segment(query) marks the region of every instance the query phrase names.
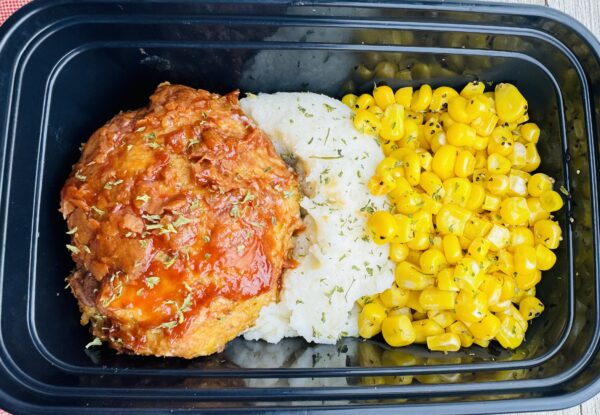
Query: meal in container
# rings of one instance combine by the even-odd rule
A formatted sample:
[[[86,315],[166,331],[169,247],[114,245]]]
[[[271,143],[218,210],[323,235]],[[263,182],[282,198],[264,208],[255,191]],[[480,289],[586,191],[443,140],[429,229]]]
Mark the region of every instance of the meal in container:
[[[147,107],[118,114],[90,137],[61,192],[61,211],[67,222],[71,243],[67,246],[76,265],[67,282],[79,304],[82,324],[90,326],[94,339],[87,347],[105,343],[120,352],[190,358],[218,353],[236,336],[276,343],[287,337],[301,337],[310,342],[332,344],[346,336],[379,337],[395,348],[420,343],[432,350],[450,352],[475,345],[486,347],[493,341],[510,350],[522,344],[529,322],[545,309],[534,288],[557,260],[553,251],[561,241],[561,228],[552,215],[564,205],[550,176],[538,171],[540,128],[529,120],[527,101],[514,85],[503,82],[492,87],[476,80],[457,90],[447,86],[392,87],[377,85],[371,94],[345,95],[341,100],[313,93],[249,94],[239,101],[237,90],[224,96],[167,82],[158,86]]]

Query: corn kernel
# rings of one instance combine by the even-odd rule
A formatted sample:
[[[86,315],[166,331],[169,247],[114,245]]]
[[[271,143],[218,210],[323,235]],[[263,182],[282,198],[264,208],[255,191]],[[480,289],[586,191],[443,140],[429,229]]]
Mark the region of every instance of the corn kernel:
[[[538,142],[540,134],[540,130],[536,123],[527,123],[521,125],[519,129],[520,134],[521,138],[527,142],[530,142],[535,144]]]
[[[425,313],[425,311],[421,306],[419,302],[420,291],[410,291],[409,294],[409,298],[407,302],[406,306],[413,310],[414,310],[413,315],[413,321],[414,321],[418,319],[418,315],[415,313]]]
[[[373,97],[369,94],[361,94],[357,99],[355,105],[355,109],[357,112],[361,110],[368,110],[371,106],[375,105],[375,101]]]
[[[532,143],[528,143],[524,145],[526,150],[525,160],[525,164],[522,169],[523,171],[527,172],[531,172],[537,169],[541,163],[541,159],[537,149],[536,144]]]
[[[381,330],[382,323],[386,317],[386,310],[382,305],[375,303],[369,303],[364,306],[359,315],[358,321],[359,335],[364,338],[370,338],[378,334]]]
[[[438,324],[443,328],[447,328],[456,321],[455,312],[448,310],[431,310],[427,312],[427,318],[428,318],[434,321]]]
[[[423,251],[429,248],[430,244],[430,234],[425,232],[415,232],[413,239],[407,242],[407,246],[412,250],[417,251]]]
[[[372,106],[367,110],[377,116],[379,118],[381,118],[383,116],[384,112],[379,106],[375,105],[373,106]]]
[[[413,250],[409,249],[409,252],[406,261],[415,266],[418,268],[420,263],[420,257],[422,253],[422,251]]]
[[[469,98],[466,108],[466,111],[470,118],[473,120],[482,115],[490,113],[490,104],[487,98],[484,95],[480,94],[479,95],[475,95]]]
[[[454,168],[456,160],[457,154],[457,150],[455,146],[449,145],[443,145],[438,149],[433,158],[432,163],[432,168],[433,172],[439,176],[443,180],[450,178],[454,175]]]
[[[550,177],[545,174],[541,173],[537,173],[532,176],[528,183],[528,192],[530,196],[535,197],[540,197],[545,191],[552,190],[553,185],[553,181]]]
[[[436,235],[431,238],[431,248],[433,248],[443,251],[443,246],[442,242],[443,238],[441,236],[437,235]]]
[[[481,292],[485,293],[488,299],[488,305],[490,309],[495,305],[499,303],[501,298],[502,290],[503,279],[496,275],[486,275],[483,280],[479,288]]]
[[[445,268],[440,271],[437,275],[436,280],[437,278],[437,286],[440,290],[457,292],[461,289],[458,286],[457,282],[454,277],[454,268]]]
[[[431,170],[432,163],[433,157],[430,152],[426,151],[421,151],[416,154],[418,154],[421,168],[425,171],[427,171]]]
[[[552,251],[542,244],[538,244],[535,248],[536,260],[536,265],[539,270],[544,271],[548,270],[552,268],[556,262],[556,255]],[[532,238],[533,241],[533,235]]]
[[[397,140],[396,142],[400,148],[411,149],[418,149],[420,141],[419,125],[413,120],[406,117],[403,122],[404,130],[404,135]]]
[[[451,99],[448,103],[448,113],[451,117],[453,121],[457,123],[461,123],[468,124],[473,120],[467,112],[467,108],[468,100],[464,97],[458,96]]]
[[[419,302],[422,308],[426,310],[450,310],[454,309],[456,296],[456,293],[452,291],[443,291],[432,287],[428,287],[422,291],[419,298]]]
[[[400,168],[402,163],[398,160],[394,158],[390,157],[386,157],[379,162],[375,170],[375,174],[382,177],[391,176],[393,180],[403,177],[403,170]]]
[[[459,240],[461,247],[461,248],[463,251],[467,251],[470,244],[473,241],[467,238],[463,235],[461,235],[460,237],[459,235]]]
[[[475,169],[473,173],[473,183],[476,184],[481,184],[483,187],[486,183],[489,175],[490,174],[487,169]]]
[[[511,168],[511,162],[505,157],[498,153],[491,153],[487,159],[487,168],[490,173],[495,174],[501,175],[505,175],[509,173]]]
[[[511,169],[509,176],[509,183],[508,196],[520,196],[525,197],[528,193],[527,185],[528,187],[528,178],[523,174],[526,174],[518,170]]]
[[[425,343],[428,337],[438,335],[444,333],[444,329],[438,324],[434,321],[430,319],[421,319],[423,320],[413,321],[412,324],[414,329],[415,335],[415,343]]]
[[[539,198],[527,198],[527,202],[528,208],[530,212],[529,221],[529,225],[532,226],[537,222],[546,219],[550,218],[550,213],[542,208]]]
[[[489,272],[493,272],[491,270],[494,264],[494,260],[491,258],[497,258],[492,253],[491,256],[489,251],[488,255],[478,262],[479,264],[482,275],[482,278],[486,276],[484,275]]]
[[[511,305],[507,310],[506,310],[499,314],[510,316],[515,319],[518,325],[522,328],[524,332],[526,331],[528,327],[528,323],[527,319],[525,319],[516,307],[512,304]],[[500,318],[502,316],[498,315],[496,315]]]
[[[438,335],[430,336],[426,338],[428,348],[433,351],[442,351],[446,352],[451,351],[458,351],[461,346],[461,341],[458,335],[453,333],[444,333]]]
[[[456,298],[456,305],[455,310],[457,318],[458,319],[464,322],[468,322],[472,323],[480,321],[484,318],[487,313],[488,304],[486,295],[481,292],[469,289],[467,290],[461,290]]]
[[[377,196],[385,195],[391,192],[396,186],[395,182],[391,174],[384,175],[386,176],[375,175],[371,177],[367,185],[369,192],[374,195]]]
[[[474,182],[471,186],[471,190],[468,198],[466,202],[466,206],[468,210],[477,211],[481,207],[485,199],[485,191],[483,185]]]
[[[436,275],[442,269],[448,266],[445,255],[438,249],[428,249],[421,255],[419,260],[421,269],[423,273],[430,275]]]
[[[477,150],[475,154],[475,170],[479,170],[483,169],[487,167],[487,151],[483,150]],[[487,148],[487,143],[486,146]]]
[[[447,331],[454,334],[458,335],[461,343],[461,346],[466,348],[471,346],[474,340],[472,335],[465,324],[461,321],[457,321],[450,325]]]
[[[529,245],[523,245],[515,249],[513,255],[515,271],[521,274],[530,274],[536,271],[537,267],[536,256],[536,250],[533,246]]]
[[[496,335],[496,339],[501,345],[503,347],[507,349],[514,349],[518,347],[522,342],[524,338],[524,332],[523,328],[519,325],[515,318],[505,315],[500,316],[501,325],[499,330]]]
[[[428,286],[432,286],[435,281],[433,277],[423,273],[414,265],[406,261],[397,264],[395,272],[395,280],[398,287],[413,290],[422,290]]]
[[[366,109],[359,109],[356,113],[353,120],[354,126],[359,132],[366,134],[373,135],[377,135],[379,131],[381,126],[381,122],[377,116]]]
[[[539,198],[542,209],[548,212],[553,212],[557,211],[561,209],[563,205],[563,201],[561,196],[556,192],[552,190],[548,190],[541,193]]]
[[[380,121],[379,134],[384,140],[399,141],[404,135],[404,107],[395,103],[390,105],[386,108]]]
[[[411,153],[405,156],[403,160],[404,168],[404,176],[411,185],[415,186],[419,184],[421,172],[420,158],[415,152],[411,152]]]
[[[487,152],[486,150],[488,146],[489,142],[489,136],[482,136],[478,134],[475,141],[473,145],[473,149],[477,151],[476,152],[475,156],[477,157],[477,153],[482,152],[480,153],[483,157],[487,157]],[[476,158],[476,168],[480,168],[484,166],[485,166],[485,161],[482,165],[478,165],[478,161]]]
[[[474,145],[476,138],[476,131],[471,127],[469,125],[458,122],[453,124],[448,128],[446,132],[446,136],[448,143],[457,147],[470,147]]]
[[[499,83],[495,89],[495,95],[496,111],[499,118],[505,122],[514,122],[525,115],[527,111],[527,102],[518,89],[513,85],[509,83]]]
[[[498,118],[494,113],[489,112],[480,115],[471,122],[470,126],[475,129],[476,133],[480,136],[485,137],[489,136],[498,123]],[[477,149],[485,149],[487,146],[487,139],[484,145]]]
[[[414,191],[409,191],[393,197],[393,200],[396,206],[396,210],[401,213],[406,215],[415,213],[423,206],[423,202],[422,198],[420,194]]]
[[[444,254],[448,263],[453,265],[457,263],[460,258],[462,258],[462,251],[458,237],[454,234],[444,235],[442,243]]]
[[[492,340],[496,335],[500,329],[501,322],[499,318],[492,314],[487,314],[480,322],[476,322],[471,324],[468,328],[475,338],[486,340]]]
[[[526,290],[532,288],[541,281],[541,272],[537,269],[528,273],[518,272],[514,271],[516,275],[515,280],[518,288],[522,290]],[[512,299],[517,301],[514,298]]]
[[[391,243],[389,250],[389,258],[394,262],[398,263],[403,261],[408,257],[409,248],[403,243]]]
[[[394,347],[400,347],[412,344],[416,340],[416,335],[411,321],[407,316],[401,315],[397,315],[395,316],[391,316],[384,319],[381,326],[382,333],[385,340],[388,344]]]
[[[430,144],[434,137],[441,133],[444,133],[443,127],[438,121],[437,117],[433,116],[426,118],[425,124],[420,126],[420,133],[419,137],[422,138],[421,145],[423,147]]]
[[[504,222],[510,225],[519,226],[527,225],[529,219],[530,213],[527,201],[524,197],[508,197],[501,202],[500,207],[500,214]]]
[[[441,202],[438,201],[433,199],[432,197],[422,193],[421,197],[423,204],[421,210],[429,213],[433,215],[437,215],[442,206]]]
[[[457,121],[454,121],[448,112],[443,112],[439,117],[440,122],[442,125],[444,129],[450,128],[448,127]]]
[[[425,192],[435,200],[441,200],[445,193],[442,182],[438,175],[432,172],[426,171],[421,173],[419,185]]]
[[[476,95],[479,95],[484,93],[485,85],[483,82],[479,81],[471,81],[464,86],[460,93],[460,95],[468,99]]]
[[[541,220],[536,222],[534,226],[534,235],[536,243],[540,243],[550,249],[554,249],[558,248],[559,243],[561,239],[561,234],[562,234],[560,226],[556,222],[549,220]]]
[[[423,84],[419,89],[419,90],[414,92],[412,98],[410,106],[411,111],[420,112],[427,110],[432,99],[432,91],[431,87],[427,84]]]
[[[481,261],[487,256],[490,246],[490,242],[482,237],[476,237],[470,244],[468,249],[468,253],[471,257],[477,261]]]
[[[448,204],[456,204],[464,208],[469,198],[471,191],[471,182],[465,178],[456,177],[447,179],[443,182],[444,190],[444,194],[443,203]]]
[[[458,96],[458,92],[452,88],[446,86],[442,86],[437,88],[433,91],[431,102],[429,108],[429,110],[434,112],[445,111],[447,108],[449,100],[457,96]]]
[[[342,99],[342,103],[343,103],[352,109],[355,109],[356,102],[358,98],[355,94],[346,94]]]
[[[435,153],[443,146],[447,144],[445,132],[440,132],[436,134],[435,134],[430,143],[430,147],[433,152]]]
[[[396,222],[394,216],[385,211],[378,211],[369,217],[367,224],[367,228],[374,242],[378,244],[383,244],[389,242],[396,232]]]
[[[403,307],[390,309],[388,313],[388,317],[390,316],[401,315],[405,315],[411,321],[413,320],[412,313],[411,309],[407,306]]]
[[[408,300],[409,296],[409,291],[405,289],[393,285],[381,293],[379,297],[383,305],[388,308],[401,308],[405,306]]]
[[[381,146],[382,150],[383,153],[386,157],[391,155],[392,152],[398,149],[399,149],[399,145],[397,141],[386,140],[382,140]]]
[[[394,95],[396,103],[402,105],[406,108],[409,108],[412,98],[413,92],[413,88],[411,87],[404,87],[397,90]]]
[[[483,237],[487,235],[492,228],[492,224],[488,221],[478,216],[474,215],[467,221],[464,231],[464,236],[470,240],[474,240],[479,237]]]
[[[456,204],[448,204],[443,206],[442,207],[436,217],[436,225],[438,232],[443,235],[448,234],[463,235],[465,224],[472,215],[471,211]]]
[[[478,262],[474,259],[466,256],[458,261],[454,270],[454,279],[461,290],[470,289],[476,289],[482,281],[482,274],[480,274],[480,268]]]
[[[421,112],[417,112],[410,110],[409,111],[407,106],[405,111],[406,117],[414,122],[419,126],[423,125],[424,118],[424,114]]]
[[[368,296],[370,295],[361,296],[356,302],[360,308],[363,308],[366,304],[373,303],[377,303],[383,306],[383,304],[379,298],[379,294],[375,294],[375,295]]]
[[[519,311],[522,316],[525,320],[531,320],[539,316],[544,310],[544,306],[542,302],[538,298],[531,296],[525,296],[519,304]]]
[[[489,305],[489,310],[495,313],[503,312],[507,310],[512,305],[512,301],[509,299],[510,300],[505,300],[492,305]]]
[[[508,275],[512,275],[515,271],[514,270],[514,260],[513,256],[510,252],[505,250],[501,250],[497,256],[496,266],[499,270]]]
[[[522,226],[518,226],[514,227],[510,230],[510,239],[509,250],[514,252],[515,248],[521,245],[534,246],[534,238],[533,233],[528,227]]]
[[[504,248],[509,244],[510,238],[510,231],[505,227],[501,225],[494,224],[491,229],[486,238],[490,243],[490,249],[495,251],[500,250]]]
[[[395,232],[388,242],[395,244],[403,244],[413,239],[414,237],[414,232],[412,226],[412,220],[408,217],[402,214],[393,215],[395,222]],[[401,254],[403,253],[399,252]]]
[[[376,87],[373,91],[373,97],[375,101],[377,106],[384,110],[390,105],[396,103],[393,90],[389,86],[384,85]]]
[[[465,178],[473,174],[475,167],[475,156],[468,151],[462,150],[457,153],[454,170],[456,176],[461,178]]]
[[[507,175],[501,174],[493,174],[489,176],[486,186],[486,190],[492,194],[498,196],[503,196],[509,189],[509,179]]]
[[[493,130],[489,140],[487,152],[490,154],[496,153],[503,156],[508,156],[512,152],[514,143],[514,139],[512,134],[508,128],[499,126]]]

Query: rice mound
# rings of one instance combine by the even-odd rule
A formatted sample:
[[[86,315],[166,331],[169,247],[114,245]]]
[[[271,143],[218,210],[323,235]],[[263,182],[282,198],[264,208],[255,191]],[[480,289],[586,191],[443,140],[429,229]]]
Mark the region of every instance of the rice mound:
[[[341,336],[358,336],[356,300],[362,296],[378,293],[389,287],[393,281],[393,264],[388,258],[388,246],[375,246],[367,236],[365,230],[368,213],[374,210],[385,209],[385,197],[372,196],[368,191],[367,184],[382,156],[380,146],[372,137],[358,133],[353,127],[351,110],[338,100],[314,93],[277,93],[252,95],[240,101],[242,108],[272,140],[277,152],[298,171],[304,195],[300,202],[306,230],[295,238],[293,257],[299,263],[296,268],[284,272],[279,302],[264,306],[255,325],[243,334],[245,338],[251,340],[263,339],[274,344],[283,338],[300,336],[314,343],[335,343]]]

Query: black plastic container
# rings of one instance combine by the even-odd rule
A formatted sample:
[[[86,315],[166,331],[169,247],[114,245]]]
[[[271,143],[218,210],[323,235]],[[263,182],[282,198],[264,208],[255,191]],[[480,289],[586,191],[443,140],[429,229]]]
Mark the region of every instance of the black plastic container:
[[[219,412],[297,410],[413,414],[422,409],[437,414],[492,413],[555,409],[576,405],[600,391],[598,245],[597,132],[600,120],[600,45],[579,23],[549,8],[468,3],[320,3],[157,1],[67,1],[36,1],[22,9],[0,29],[0,407],[14,413],[80,414],[96,412],[139,413],[206,411]],[[276,345],[235,340],[222,355],[189,361],[117,355],[108,349],[84,349],[90,333],[79,325],[76,301],[62,286],[73,264],[65,248],[65,226],[58,212],[59,190],[78,155],[78,145],[117,111],[142,106],[159,81],[169,80],[222,93],[233,89],[257,92],[310,90],[340,96],[347,90],[368,89],[374,80],[396,85],[425,83],[459,85],[475,78],[488,82],[513,81],[529,100],[531,118],[542,126],[540,170],[553,175],[570,195],[567,205],[557,216],[564,232],[556,268],[545,274],[538,291],[548,310],[528,330],[525,343],[514,352],[478,348],[445,355],[417,346],[394,350],[377,341],[348,339],[335,346],[314,346],[292,338]]]

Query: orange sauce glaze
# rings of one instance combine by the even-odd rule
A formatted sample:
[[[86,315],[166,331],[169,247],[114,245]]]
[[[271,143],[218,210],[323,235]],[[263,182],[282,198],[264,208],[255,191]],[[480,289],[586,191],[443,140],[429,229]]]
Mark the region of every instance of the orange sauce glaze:
[[[284,258],[274,269],[270,255],[282,246],[275,229],[281,214],[285,190],[298,191],[296,179],[280,159],[240,163],[244,170],[237,171],[238,159],[258,149],[273,157],[275,151],[265,143],[265,136],[234,106],[238,118],[234,124],[231,120],[231,103],[237,104],[237,94],[229,94],[216,105],[205,96],[194,101],[194,113],[206,111],[203,122],[186,123],[165,133],[152,133],[164,127],[165,120],[148,114],[125,113],[118,133],[104,132],[111,140],[99,140],[100,154],[89,163],[86,152],[74,170],[94,179],[81,182],[71,176],[63,189],[62,198],[86,213],[88,229],[81,230],[72,239],[76,246],[87,245],[94,248],[95,258],[83,252],[73,258],[92,272],[96,278],[105,270],[97,300],[110,318],[109,336],[122,339],[132,350],[146,341],[145,332],[156,328],[167,330],[172,338],[183,335],[199,311],[217,296],[239,301],[261,294],[278,282],[282,267],[291,267],[294,263]],[[139,257],[129,273],[105,260],[96,252],[124,252],[133,240],[137,244],[132,249]],[[185,217],[186,223],[178,225],[175,232],[161,233],[160,229],[148,229],[148,225],[162,224],[163,228]],[[141,218],[145,228],[127,232],[123,218],[128,214],[134,216],[139,228]],[[195,167],[168,169],[174,159],[195,162]],[[291,229],[298,228],[300,221],[294,217],[285,224]],[[113,180],[123,182],[108,189],[104,184]],[[122,319],[129,322],[126,330],[118,323]],[[106,213],[96,215],[92,205]],[[148,148],[148,143],[158,143],[158,148]],[[70,227],[79,223],[68,218]],[[209,129],[220,134],[206,133]]]

